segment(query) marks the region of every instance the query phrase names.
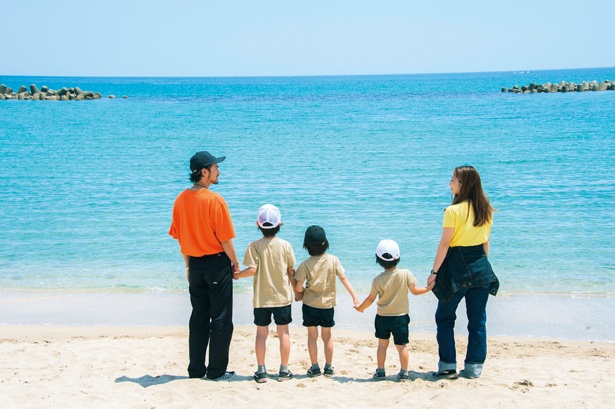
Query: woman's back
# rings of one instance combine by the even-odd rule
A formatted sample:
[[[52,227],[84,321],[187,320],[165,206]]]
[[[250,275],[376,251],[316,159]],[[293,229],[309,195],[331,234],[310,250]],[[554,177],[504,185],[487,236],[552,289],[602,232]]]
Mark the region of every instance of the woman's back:
[[[474,212],[469,201],[464,201],[460,203],[451,205],[445,210],[443,225],[444,228],[455,228],[449,247],[457,247],[461,246],[465,247],[483,244],[489,240],[490,232],[492,224],[492,219],[481,226],[474,226]]]

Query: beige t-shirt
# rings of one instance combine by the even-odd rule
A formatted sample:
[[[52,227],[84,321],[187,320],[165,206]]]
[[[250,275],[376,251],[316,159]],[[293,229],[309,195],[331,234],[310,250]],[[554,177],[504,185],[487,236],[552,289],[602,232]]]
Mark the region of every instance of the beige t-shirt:
[[[383,272],[373,279],[370,294],[378,297],[377,307],[377,314],[381,316],[401,316],[409,313],[409,307],[408,294],[410,287],[416,285],[416,279],[409,270],[395,268],[392,270]]]
[[[254,308],[265,308],[286,306],[291,304],[294,296],[292,285],[288,273],[288,268],[293,266],[296,262],[294,253],[290,243],[277,237],[264,238],[264,237],[254,242],[250,243],[246,252],[243,262],[244,266],[256,268],[256,273],[253,279],[253,285],[254,293],[253,304]]]
[[[306,281],[303,299],[303,303],[311,307],[322,309],[334,308],[336,304],[336,277],[343,277],[345,271],[337,257],[326,253],[319,256],[312,256],[300,264],[296,271],[295,278],[299,281]]]

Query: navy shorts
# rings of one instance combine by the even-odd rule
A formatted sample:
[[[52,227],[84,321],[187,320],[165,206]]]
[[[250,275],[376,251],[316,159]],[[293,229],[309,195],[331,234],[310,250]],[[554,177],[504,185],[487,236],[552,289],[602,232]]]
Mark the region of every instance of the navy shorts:
[[[389,339],[392,333],[395,345],[406,345],[409,341],[409,325],[410,319],[408,314],[400,316],[384,316],[376,315],[375,322],[375,337],[381,339]]]
[[[321,309],[313,307],[303,304],[302,308],[303,316],[303,326],[308,327],[316,326],[327,327],[332,327],[335,325],[334,316],[334,308]]]
[[[258,326],[268,326],[272,320],[271,318],[273,314],[274,321],[276,325],[286,325],[292,322],[292,314],[291,305],[281,307],[276,307],[254,308],[254,324]]]

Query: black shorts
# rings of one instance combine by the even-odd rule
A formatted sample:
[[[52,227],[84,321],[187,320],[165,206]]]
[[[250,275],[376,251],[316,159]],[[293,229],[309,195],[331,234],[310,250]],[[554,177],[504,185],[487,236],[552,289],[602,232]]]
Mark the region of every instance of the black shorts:
[[[271,317],[273,314],[274,321],[276,325],[286,325],[292,322],[292,312],[291,305],[287,305],[289,306],[277,307],[254,308],[254,324],[258,326],[267,326],[272,322]]]
[[[302,304],[303,320],[303,326],[308,327],[316,326],[327,327],[332,327],[335,325],[334,316],[334,308],[321,309]]]
[[[408,314],[400,316],[384,316],[376,315],[375,322],[375,337],[381,339],[389,339],[392,333],[395,345],[406,345],[409,341],[409,325],[410,319]]]

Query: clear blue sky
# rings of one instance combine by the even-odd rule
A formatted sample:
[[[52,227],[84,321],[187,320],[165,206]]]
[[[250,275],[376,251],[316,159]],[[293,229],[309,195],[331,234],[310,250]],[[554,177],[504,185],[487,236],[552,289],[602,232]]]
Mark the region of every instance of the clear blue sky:
[[[513,1],[491,0],[309,0],[245,0],[0,0],[0,14],[3,20],[0,35],[0,75],[117,76],[257,76],[420,73],[526,70],[615,66],[615,0],[521,0]]]

